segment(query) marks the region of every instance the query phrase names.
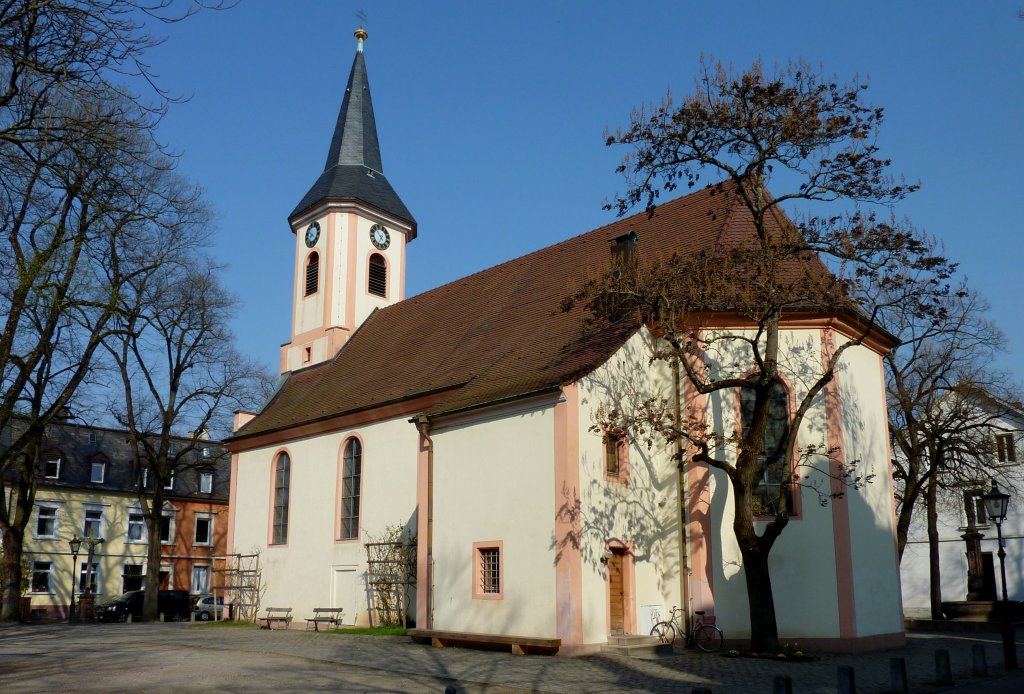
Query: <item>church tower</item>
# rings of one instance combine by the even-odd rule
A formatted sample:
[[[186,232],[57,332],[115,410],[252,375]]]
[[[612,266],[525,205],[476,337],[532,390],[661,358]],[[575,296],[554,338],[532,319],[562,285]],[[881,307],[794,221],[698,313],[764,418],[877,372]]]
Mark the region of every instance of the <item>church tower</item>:
[[[363,52],[366,31],[356,30],[357,48],[323,172],[288,217],[295,239],[292,339],[281,348],[281,372],[291,371],[331,359],[374,309],[388,306],[404,298],[405,245],[416,237],[416,222],[384,175]]]

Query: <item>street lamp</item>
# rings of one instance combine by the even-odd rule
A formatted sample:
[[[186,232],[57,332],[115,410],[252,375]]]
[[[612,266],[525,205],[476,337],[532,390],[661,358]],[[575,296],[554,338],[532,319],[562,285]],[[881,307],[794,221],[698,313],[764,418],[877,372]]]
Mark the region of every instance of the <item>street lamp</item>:
[[[982,496],[987,516],[997,525],[998,548],[1002,585],[1002,602],[1008,602],[1004,561],[1005,553],[1001,531],[1001,523],[1006,519],[1010,495],[1000,491],[995,480],[992,480],[992,489]]]
[[[1009,610],[1004,560],[1005,554],[1001,530],[1001,523],[1006,519],[1010,495],[1000,491],[994,478],[991,490],[982,496],[987,516],[995,522],[997,527],[998,547],[1002,585],[1002,599],[1003,603],[1001,632],[1004,657],[1004,667],[1008,670],[1014,670],[1018,668],[1015,633]]]
[[[75,535],[68,543],[73,559],[73,564],[71,578],[71,598],[68,619],[68,623],[71,624],[75,622],[75,579],[77,564],[77,557],[83,540]]]

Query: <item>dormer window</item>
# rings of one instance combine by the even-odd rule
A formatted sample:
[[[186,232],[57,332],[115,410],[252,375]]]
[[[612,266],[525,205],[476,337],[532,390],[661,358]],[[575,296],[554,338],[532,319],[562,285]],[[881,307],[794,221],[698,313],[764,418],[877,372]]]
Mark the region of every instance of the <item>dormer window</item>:
[[[314,252],[309,255],[306,263],[305,280],[305,296],[309,296],[318,292],[319,272],[319,257],[318,253]]]
[[[60,475],[61,458],[58,456],[48,456],[45,461],[44,466],[44,477],[50,479],[58,479]]]
[[[380,254],[375,253],[370,256],[369,262],[368,283],[368,290],[370,294],[382,297],[386,297],[387,277],[387,269],[386,262]]]

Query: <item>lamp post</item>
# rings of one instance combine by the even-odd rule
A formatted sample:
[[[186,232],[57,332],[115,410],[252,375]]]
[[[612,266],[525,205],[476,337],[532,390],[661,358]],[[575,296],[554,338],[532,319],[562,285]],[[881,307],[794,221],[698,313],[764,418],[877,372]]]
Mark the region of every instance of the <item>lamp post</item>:
[[[68,618],[68,623],[73,624],[75,620],[75,579],[77,564],[77,558],[82,541],[82,539],[74,536],[68,543],[73,559],[73,564],[71,578],[71,597]]]
[[[992,489],[982,497],[988,517],[995,522],[997,527],[998,549],[1002,586],[1002,602],[1008,602],[1004,561],[1005,557],[1004,545],[1001,532],[1001,523],[1005,520],[1010,496],[1004,492],[1000,491],[995,480],[992,480]]]
[[[88,551],[86,563],[86,581],[79,601],[82,609],[87,619],[92,619],[94,615],[95,591],[93,566],[95,553],[97,546],[104,544],[105,540],[102,538],[95,538],[91,530],[89,536],[81,540],[88,546]]]
[[[1002,636],[1004,656],[1004,667],[1008,670],[1014,670],[1018,668],[1014,629],[1010,619],[1004,559],[1005,555],[1001,530],[1001,524],[1007,516],[1008,503],[1010,498],[1009,494],[1000,491],[995,480],[993,478],[991,491],[982,496],[987,516],[997,525],[998,553],[1002,586]]]

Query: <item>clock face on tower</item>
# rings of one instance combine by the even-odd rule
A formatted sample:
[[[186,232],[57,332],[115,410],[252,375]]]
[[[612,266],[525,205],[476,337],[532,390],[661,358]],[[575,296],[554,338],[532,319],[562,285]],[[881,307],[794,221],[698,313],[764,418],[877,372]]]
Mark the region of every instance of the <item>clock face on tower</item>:
[[[312,248],[316,243],[320,234],[320,226],[318,222],[313,222],[308,227],[305,234],[305,242],[308,247]]]
[[[388,248],[390,244],[390,235],[386,228],[379,224],[374,224],[369,231],[371,241],[375,247],[381,250],[384,250]]]

